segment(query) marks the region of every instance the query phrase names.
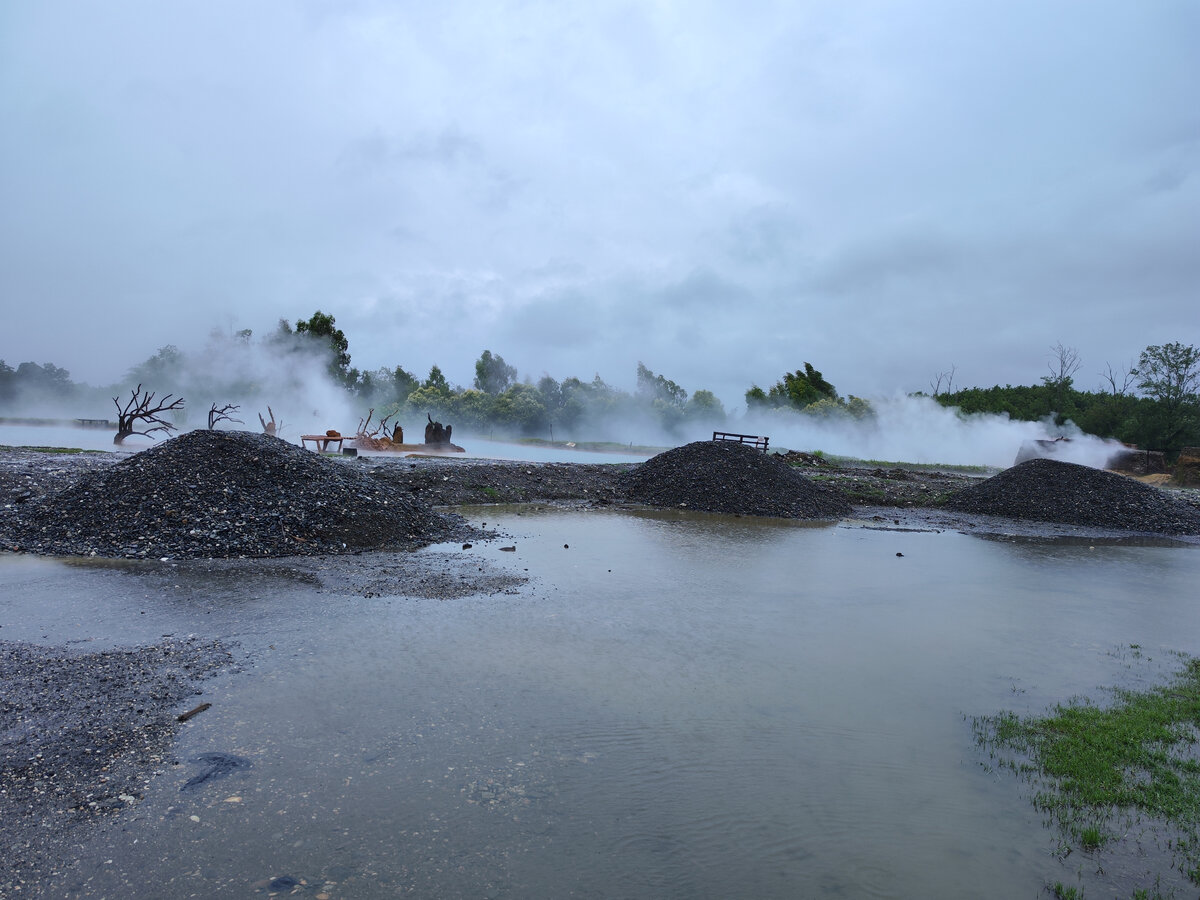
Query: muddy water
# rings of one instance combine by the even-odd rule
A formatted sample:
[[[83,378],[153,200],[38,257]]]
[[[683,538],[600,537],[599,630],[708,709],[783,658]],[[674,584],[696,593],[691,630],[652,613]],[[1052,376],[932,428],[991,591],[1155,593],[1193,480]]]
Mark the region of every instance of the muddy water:
[[[703,516],[521,510],[473,510],[470,517],[513,536],[462,551],[533,576],[522,592],[451,600],[352,596],[270,563],[251,577],[168,566],[82,566],[0,556],[0,636],[91,647],[185,633],[233,637],[249,656],[245,670],[207,683],[203,698],[214,706],[185,725],[175,766],[166,766],[141,801],[88,838],[69,874],[47,896],[250,896],[273,891],[309,897],[788,897],[1036,896],[1046,882],[1073,882],[1085,859],[1055,857],[1056,841],[1013,778],[982,767],[966,716],[1008,708],[1024,713],[1104,685],[1141,683],[1173,667],[1169,649],[1200,654],[1200,618],[1193,607],[1200,557],[1195,547],[1005,540]],[[211,753],[231,754],[251,764],[182,792]]]

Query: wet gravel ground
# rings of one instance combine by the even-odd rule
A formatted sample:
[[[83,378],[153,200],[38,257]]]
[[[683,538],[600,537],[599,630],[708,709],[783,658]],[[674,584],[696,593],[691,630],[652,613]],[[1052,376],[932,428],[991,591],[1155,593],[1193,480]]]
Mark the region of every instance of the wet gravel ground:
[[[139,801],[154,773],[170,763],[180,712],[193,707],[203,679],[234,662],[229,648],[218,642],[167,638],[152,646],[87,654],[0,640],[0,846],[0,897],[28,896],[36,884],[51,881],[61,866],[74,858],[75,834],[82,827]]]
[[[232,661],[231,649],[217,642],[167,638],[155,645],[98,654],[0,641],[0,840],[8,850],[0,859],[0,897],[36,894],[36,882],[49,883],[61,862],[71,858],[75,830],[134,801],[158,768],[170,764],[177,714],[195,699],[203,679]],[[625,464],[593,465],[373,456],[328,458],[290,447],[269,467],[256,470],[272,502],[233,511],[302,524],[316,503],[364,501],[402,511],[382,524],[399,549],[437,540],[491,540],[431,507],[536,501],[583,506],[627,505],[637,501],[704,509],[703,496],[762,499],[722,466],[712,466],[707,475],[686,472],[708,449],[654,466]],[[1162,490],[1112,476],[1096,485],[1094,471],[1057,473],[1061,495],[1040,482],[1044,467],[1008,471],[990,480],[978,475],[924,469],[821,466],[803,469],[809,480],[800,490],[805,501],[825,503],[838,490],[855,508],[811,505],[794,508],[792,514],[841,516],[852,527],[946,530],[1002,535],[1108,537],[1123,539],[1132,531],[1162,534],[1200,514],[1200,490]],[[151,478],[161,506],[165,483],[178,474],[178,457],[158,470],[146,467],[149,454],[64,454],[0,448],[0,546],[32,552],[143,556],[151,548],[129,541],[176,525],[143,503],[124,506],[96,493],[100,486],[130,489]],[[320,552],[320,541],[341,543],[340,535],[296,542],[295,531],[275,530],[288,539],[256,548],[275,560],[199,559],[187,565],[222,569],[284,567],[293,576],[366,597],[393,594],[437,598],[519,591],[526,579],[480,567],[476,561],[446,553],[378,552],[372,542]],[[72,543],[60,533],[42,538],[37,531],[50,516],[62,516],[64,498],[86,509],[72,521],[117,535],[106,545]],[[192,494],[196,516],[212,505],[210,534],[219,538],[224,496]],[[1020,514],[1057,505],[1082,510],[1072,521]],[[226,556],[249,555],[236,540],[221,544]],[[290,492],[297,476],[322,490]],[[86,511],[87,502],[110,503],[104,515]],[[1145,510],[1166,510],[1157,529]],[[765,511],[749,505],[727,511],[755,514]],[[247,475],[242,496],[258,490]],[[1025,504],[1003,515],[1008,501]],[[763,477],[791,479],[771,469]]]

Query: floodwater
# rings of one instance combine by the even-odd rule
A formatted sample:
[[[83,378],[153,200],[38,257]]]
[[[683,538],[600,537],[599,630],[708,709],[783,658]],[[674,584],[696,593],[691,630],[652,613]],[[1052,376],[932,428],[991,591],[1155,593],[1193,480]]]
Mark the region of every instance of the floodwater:
[[[969,717],[999,711],[1036,712],[1080,693],[1102,700],[1104,686],[1141,684],[1176,668],[1172,650],[1200,654],[1200,618],[1194,609],[1200,554],[1194,546],[999,539],[715,516],[499,507],[468,510],[469,518],[511,538],[426,551],[464,553],[532,577],[520,592],[448,600],[346,595],[264,562],[251,577],[163,563],[93,565],[0,555],[0,636],[91,649],[185,633],[236,639],[249,659],[244,668],[203,684],[211,708],[184,725],[176,757],[138,803],[95,831],[53,896],[204,897],[285,894],[319,898],[436,897],[1035,897],[1052,882],[1144,885],[1138,864],[1077,853],[1063,859],[1021,781],[990,769],[974,744]],[[235,754],[252,764],[193,790],[180,790],[209,753]]]

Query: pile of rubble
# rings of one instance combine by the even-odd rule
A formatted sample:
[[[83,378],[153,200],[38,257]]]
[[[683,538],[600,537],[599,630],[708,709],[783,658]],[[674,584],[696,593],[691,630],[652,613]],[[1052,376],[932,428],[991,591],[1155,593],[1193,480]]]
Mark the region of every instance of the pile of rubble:
[[[721,441],[699,441],[658,454],[622,477],[630,501],[654,506],[734,514],[806,519],[836,519],[851,513],[851,506],[840,493],[815,484],[781,458],[738,443]]]
[[[345,461],[327,459],[265,434],[196,430],[142,451],[106,468],[86,472],[64,489],[27,500],[0,518],[0,548],[42,554],[143,558],[270,557],[351,552],[367,549],[400,549],[429,543],[447,535],[455,523],[420,500],[391,488]]]
[[[1131,478],[1077,464],[1045,459],[1033,459],[1015,466],[993,477],[955,493],[946,503],[946,507],[956,511],[1062,524],[1149,533],[1191,535],[1200,534],[1200,510],[1157,489]]]

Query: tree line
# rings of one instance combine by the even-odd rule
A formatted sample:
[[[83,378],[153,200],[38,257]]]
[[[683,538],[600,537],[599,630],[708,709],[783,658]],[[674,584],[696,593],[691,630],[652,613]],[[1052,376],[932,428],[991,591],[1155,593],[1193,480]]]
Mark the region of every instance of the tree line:
[[[524,378],[498,354],[485,349],[476,361],[471,386],[452,385],[436,363],[422,379],[400,365],[363,371],[352,366],[348,340],[332,316],[319,310],[306,320],[284,321],[257,342],[249,328],[232,334],[214,333],[197,358],[170,344],[130,369],[121,385],[99,388],[73,383],[67,370],[51,364],[20,363],[15,369],[0,359],[0,410],[12,409],[17,402],[104,402],[136,383],[155,391],[200,393],[196,400],[254,399],[272,403],[271,390],[294,394],[305,386],[297,374],[292,385],[278,383],[303,368],[290,362],[314,361],[362,412],[397,419],[432,415],[468,432],[571,438],[586,424],[602,434],[630,422],[658,426],[669,435],[687,436],[698,425],[724,427],[741,417],[730,414],[711,390],[692,391],[638,362],[633,393],[608,384],[601,378]],[[1149,346],[1127,367],[1107,367],[1100,390],[1077,390],[1078,351],[1059,344],[1052,348],[1047,374],[1033,385],[954,388],[955,368],[937,375],[924,395],[963,414],[998,413],[1020,420],[1072,421],[1084,432],[1171,454],[1183,447],[1200,445],[1200,349],[1179,343]],[[754,422],[796,416],[869,422],[875,414],[869,402],[853,395],[845,397],[809,362],[785,374],[766,390],[754,384],[745,393],[745,417]],[[264,357],[272,361],[269,380],[255,365],[239,365],[239,358]]]
[[[682,434],[688,425],[701,421],[722,425],[728,416],[720,400],[708,389],[688,393],[682,386],[638,362],[634,393],[608,384],[597,373],[590,381],[571,376],[560,381],[547,374],[536,380],[519,378],[516,368],[490,350],[484,350],[474,364],[474,378],[470,386],[452,385],[436,363],[423,379],[400,365],[363,371],[353,366],[347,338],[333,316],[318,310],[310,317],[293,323],[281,319],[274,330],[258,340],[249,329],[230,334],[215,331],[200,354],[190,354],[171,344],[130,369],[120,384],[99,388],[72,382],[68,370],[49,364],[22,363],[15,369],[0,360],[0,410],[40,403],[96,403],[105,394],[127,393],[133,383],[162,392],[185,393],[205,402],[233,398],[275,402],[272,391],[296,397],[305,389],[304,371],[315,361],[365,418],[370,409],[380,418],[425,418],[427,414],[451,423],[460,431],[566,438],[588,422],[598,429],[629,421],[655,425],[672,434]],[[271,360],[269,373],[250,360]]]
[[[1121,367],[1107,366],[1099,390],[1077,390],[1074,379],[1081,365],[1077,350],[1059,344],[1052,348],[1049,372],[1036,385],[953,388],[954,370],[939,374],[931,384],[933,397],[943,406],[956,408],[962,413],[1001,413],[1018,420],[1036,421],[1050,418],[1060,426],[1069,420],[1087,433],[1118,440],[1145,449],[1174,454],[1184,447],[1200,445],[1200,348],[1176,342],[1145,347],[1136,361]]]

